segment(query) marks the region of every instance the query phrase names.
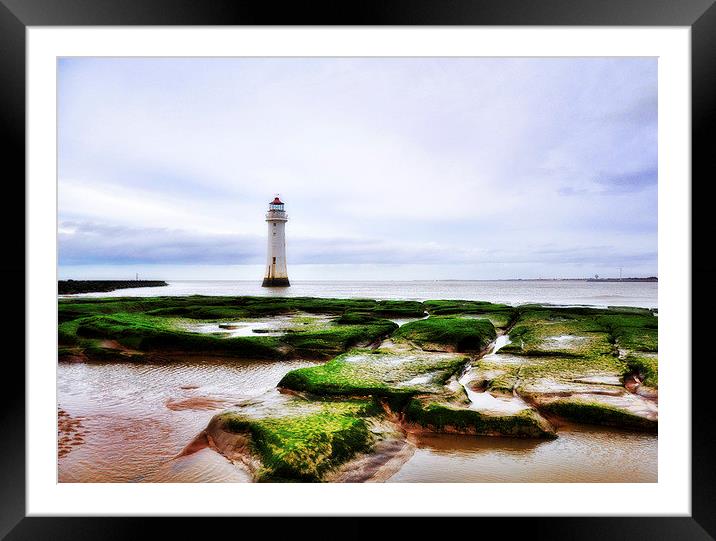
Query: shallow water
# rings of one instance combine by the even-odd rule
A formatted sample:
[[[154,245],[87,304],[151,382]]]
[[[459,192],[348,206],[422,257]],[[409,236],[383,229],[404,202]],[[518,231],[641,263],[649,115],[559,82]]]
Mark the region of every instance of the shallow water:
[[[504,334],[499,336],[498,336],[494,342],[490,355],[493,355],[498,353],[502,347],[507,346],[505,345],[512,344],[508,334]]]
[[[476,392],[465,386],[466,392],[470,401],[469,407],[486,413],[497,414],[514,414],[531,407],[519,397],[506,397],[494,396],[488,392]]]
[[[72,364],[62,363],[58,365],[58,407],[80,423],[68,436],[71,442],[77,432],[82,438],[59,457],[59,482],[244,482],[249,480],[248,474],[208,448],[192,455],[172,460],[206,425],[214,414],[244,400],[277,392],[274,387],[284,374],[293,369],[314,364],[306,361],[275,362],[255,361],[214,361],[153,364],[109,363],[103,364]]]
[[[283,330],[278,330],[276,325],[270,321],[256,321],[254,322],[229,321],[225,322],[201,323],[183,325],[183,329],[190,332],[214,334],[227,338],[257,336],[281,336],[285,334]]]
[[[525,401],[516,396],[493,396],[490,392],[484,391],[476,391],[471,388],[469,384],[474,378],[473,368],[469,367],[458,381],[463,387],[467,396],[470,401],[470,408],[490,413],[505,414],[513,414],[530,407]],[[484,357],[488,360],[495,358],[500,349],[511,342],[508,335],[502,335],[497,337],[489,354]]]
[[[304,296],[348,298],[401,299],[415,300],[448,299],[478,300],[514,304],[530,303],[573,304],[600,306],[636,306],[652,308],[657,307],[658,282],[612,282],[509,280],[503,281],[388,281],[384,282],[374,281],[293,281],[289,288],[264,288],[259,281],[169,281],[166,287],[126,289],[111,292],[85,294],[80,296],[97,297],[140,296],[224,295],[291,296]]]
[[[259,336],[281,336],[296,328],[300,329],[319,328],[328,326],[332,318],[324,316],[317,316],[312,314],[301,313],[289,315],[277,315],[265,318],[234,321],[230,319],[204,323],[182,323],[182,328],[190,332],[214,334],[225,338]]]
[[[389,320],[395,323],[400,327],[406,324],[414,321],[418,321],[420,319],[426,319],[424,318],[394,318],[396,319],[391,319]]]
[[[562,427],[556,440],[541,440],[453,435],[424,435],[411,438],[418,447],[413,455],[388,482],[611,482],[619,483],[657,482],[657,439],[655,435],[595,428]]]

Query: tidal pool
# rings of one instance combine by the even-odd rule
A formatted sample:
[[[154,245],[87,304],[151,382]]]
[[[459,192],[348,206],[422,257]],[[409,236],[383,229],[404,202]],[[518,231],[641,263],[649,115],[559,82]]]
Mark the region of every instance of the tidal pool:
[[[191,332],[215,334],[226,338],[258,336],[282,336],[287,332],[305,330],[314,330],[318,328],[327,328],[332,318],[304,313],[287,315],[280,315],[259,319],[250,319],[235,321],[231,320],[199,323],[187,323],[182,326],[184,330]]]

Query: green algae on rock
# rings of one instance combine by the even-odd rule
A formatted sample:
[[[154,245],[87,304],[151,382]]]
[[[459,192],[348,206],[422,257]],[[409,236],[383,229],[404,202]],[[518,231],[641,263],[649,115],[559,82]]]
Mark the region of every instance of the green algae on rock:
[[[523,311],[515,325],[510,331],[511,344],[506,345],[502,350],[529,355],[549,355],[576,356],[610,354],[613,349],[608,333],[600,326],[594,318],[571,313],[565,310],[552,310],[542,309]]]
[[[404,411],[403,418],[406,422],[416,424],[435,432],[451,432],[480,435],[496,435],[516,437],[543,438],[556,438],[554,428],[538,412],[531,408],[526,408],[510,414],[490,414],[448,402],[435,400],[431,398],[413,398],[408,404]]]
[[[428,311],[431,315],[452,315],[469,316],[487,319],[491,321],[496,328],[507,328],[518,314],[518,309],[509,305],[492,303],[480,301],[446,300],[430,300],[423,303]]]
[[[497,336],[493,325],[488,319],[477,319],[448,316],[432,316],[432,317],[408,323],[399,328],[393,335],[393,339],[397,341],[407,341],[414,344],[427,351],[467,352],[479,352],[488,346]]]
[[[318,358],[329,358],[354,346],[371,344],[386,337],[398,327],[394,322],[383,319],[378,319],[369,323],[353,325],[336,323],[325,329],[312,332],[300,332],[287,335],[281,340],[291,348],[292,356],[302,356]]]
[[[596,400],[592,397],[571,396],[566,398],[559,398],[546,402],[540,406],[540,411],[574,422],[597,425],[610,426],[646,431],[657,431],[658,421],[652,416],[635,414],[625,407],[620,407]]]
[[[347,396],[374,396],[388,399],[393,406],[398,407],[416,393],[435,393],[442,392],[444,383],[457,372],[463,368],[468,359],[461,355],[449,354],[426,354],[420,351],[396,351],[356,349],[341,355],[326,364],[294,370],[285,375],[279,383],[278,387],[324,396],[338,395]]]
[[[84,345],[86,354],[91,357],[96,357],[96,352],[88,346],[103,347],[101,339],[111,340],[126,348],[146,352],[157,351],[191,353],[203,352],[245,356],[251,358],[286,357],[279,347],[281,343],[272,337],[245,338],[241,337],[225,339],[213,335],[188,332],[174,325],[172,319],[142,314],[115,313],[117,314],[92,316],[80,319],[76,327],[76,336],[80,345]],[[115,346],[106,349],[117,349]]]
[[[455,379],[470,359],[456,354],[430,353],[412,350],[389,350],[385,351],[353,350],[323,365],[298,369],[288,373],[279,383],[279,387],[323,397],[338,396],[366,396],[379,397],[400,420],[433,431],[463,432],[468,434],[501,435],[520,437],[550,437],[555,432],[547,421],[526,404],[524,410],[496,415],[471,408],[464,389]]]
[[[637,351],[631,351],[625,357],[625,361],[629,371],[638,375],[643,385],[656,389],[658,388],[658,359],[656,354],[652,353]]]
[[[133,313],[142,312],[150,315],[171,316],[193,319],[220,319],[262,317],[297,312],[340,315],[350,311],[371,312],[380,317],[423,317],[425,310],[420,302],[414,301],[377,301],[369,299],[332,299],[305,297],[251,297],[247,296],[227,297],[218,297],[193,295],[182,297],[150,297],[84,298],[60,299],[58,310],[61,321],[85,315],[110,314],[118,312]]]
[[[594,309],[578,307],[571,308],[540,306],[519,307],[519,315],[510,333],[512,343],[506,346],[504,350],[530,355],[591,355],[610,354],[614,352],[615,347],[644,351],[658,351],[657,337],[658,319],[645,309]]]
[[[59,326],[59,343],[64,346],[73,345],[86,357],[97,359],[107,357],[97,352],[104,347],[110,356],[116,348],[103,346],[103,341],[112,340],[137,352],[179,354],[203,353],[248,358],[271,358],[280,359],[290,357],[329,358],[357,345],[366,345],[381,339],[398,327],[390,320],[373,317],[358,324],[344,323],[326,320],[316,325],[316,319],[308,318],[300,313],[295,313],[284,316],[293,319],[293,324],[284,328],[280,336],[268,336],[258,333],[254,336],[228,336],[223,332],[206,333],[193,331],[185,322],[190,321],[217,321],[210,319],[197,320],[168,314],[159,315],[150,303],[132,301],[127,303],[119,302],[106,303],[101,302],[94,306],[89,303],[72,303],[63,313],[62,321]],[[314,304],[306,302],[301,306],[314,308],[325,307],[325,303]],[[130,312],[119,311],[107,313],[109,304],[114,309],[130,309]],[[224,317],[216,319],[227,321]]]
[[[236,458],[229,449],[240,449],[239,453],[250,453],[256,459],[252,464],[248,456],[239,457],[246,465],[251,464],[250,468],[258,481],[294,481],[313,482],[320,481],[329,471],[346,462],[358,453],[368,451],[382,436],[380,430],[372,430],[377,418],[383,413],[371,400],[347,400],[349,401],[311,402],[298,401],[297,406],[288,406],[282,411],[270,416],[258,418],[235,411],[227,411],[214,417],[206,431],[215,446],[231,458]],[[231,434],[248,438],[237,445]]]
[[[657,424],[656,390],[657,380],[657,334],[658,320],[651,311],[644,309],[622,308],[601,309],[581,307],[530,306],[518,307],[519,314],[510,333],[511,344],[503,347],[500,353],[480,362],[482,369],[500,368],[499,375],[487,384],[490,390],[514,392],[550,416],[587,424],[602,424],[649,431]],[[496,367],[505,353],[511,354],[509,366]]]

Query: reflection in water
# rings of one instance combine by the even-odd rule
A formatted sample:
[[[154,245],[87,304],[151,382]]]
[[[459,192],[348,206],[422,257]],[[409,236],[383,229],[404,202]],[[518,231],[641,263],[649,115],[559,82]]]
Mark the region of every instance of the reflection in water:
[[[230,321],[226,323],[208,322],[210,323],[196,323],[185,325],[184,329],[190,332],[214,334],[225,338],[257,336],[259,333],[263,336],[281,336],[285,334],[284,330],[279,329],[277,324],[272,321],[269,320],[265,321]]]
[[[309,325],[313,328],[319,328],[327,326],[331,321],[331,317],[300,312],[287,315],[275,315],[265,318],[234,321],[230,320],[214,322],[197,323],[195,322],[183,324],[183,328],[190,332],[207,333],[216,335],[225,338],[259,336],[281,336],[295,329],[307,329]]]
[[[542,440],[452,435],[423,435],[412,437],[412,442],[418,447],[411,459],[387,482],[615,482],[620,483],[657,482],[657,439],[656,435],[590,427],[562,427],[556,440]]]

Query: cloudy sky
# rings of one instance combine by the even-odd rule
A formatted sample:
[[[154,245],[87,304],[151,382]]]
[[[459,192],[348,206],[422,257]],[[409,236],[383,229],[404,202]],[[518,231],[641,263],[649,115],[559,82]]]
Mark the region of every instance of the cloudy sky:
[[[288,211],[287,256],[291,279],[469,279],[608,276],[657,274],[657,64],[655,59],[482,59],[478,58],[384,59],[92,59],[74,58],[59,61],[59,264],[62,278],[128,278],[138,272],[145,278],[188,279],[260,279],[265,257],[265,209],[275,193],[280,193]]]

